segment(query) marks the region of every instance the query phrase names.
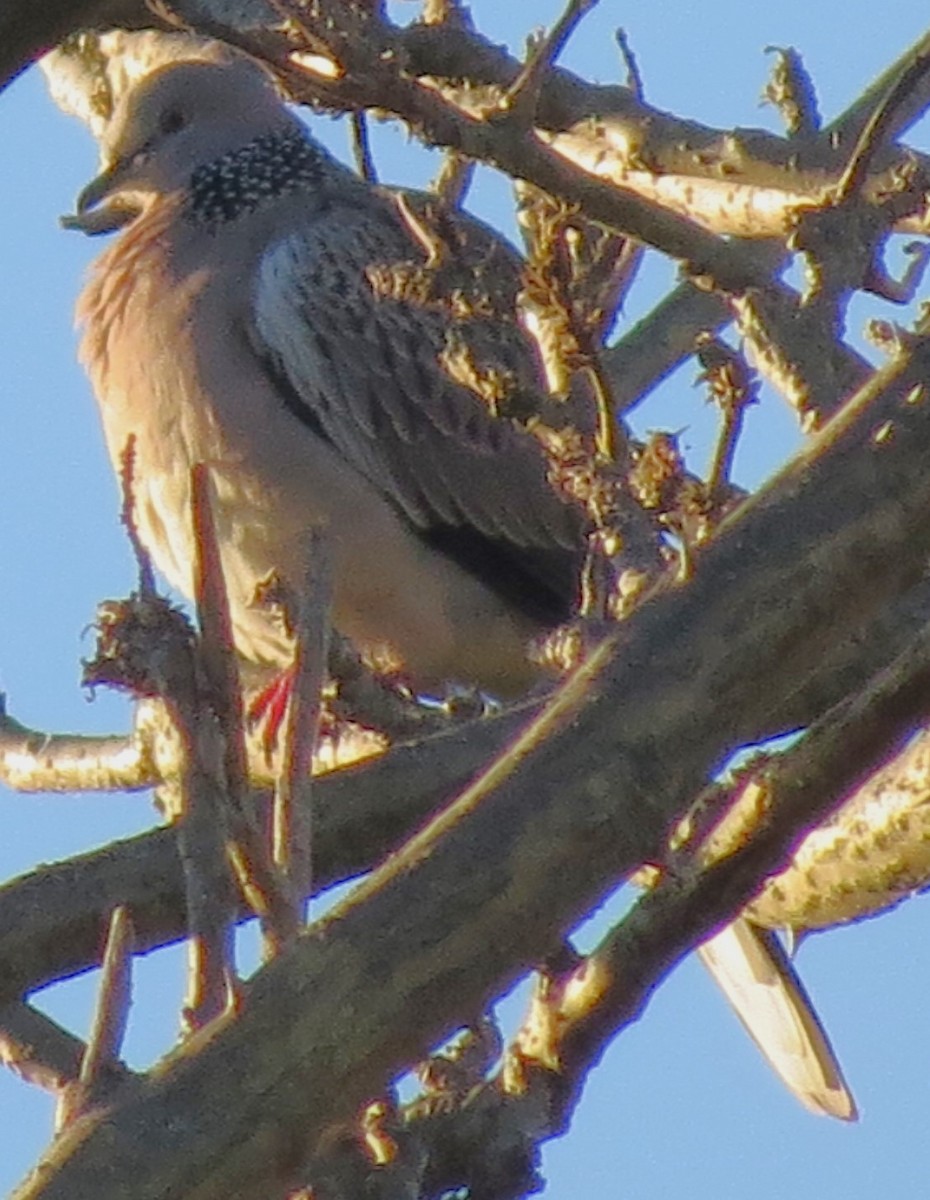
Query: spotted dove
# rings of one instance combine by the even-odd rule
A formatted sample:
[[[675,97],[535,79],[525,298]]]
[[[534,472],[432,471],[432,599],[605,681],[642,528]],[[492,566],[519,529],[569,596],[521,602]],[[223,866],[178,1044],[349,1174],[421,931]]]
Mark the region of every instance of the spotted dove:
[[[420,293],[432,285],[424,229],[410,202],[359,179],[312,140],[255,66],[190,63],[164,67],[144,79],[123,101],[103,145],[106,168],[78,198],[78,222],[95,229],[135,218],[99,261],[79,302],[83,358],[98,397],[110,456],[118,464],[131,435],[135,441],[135,518],[141,539],[170,583],[191,595],[193,554],[188,480],[193,463],[208,463],[217,491],[216,516],[237,646],[245,658],[279,668],[290,656],[280,624],[256,601],[256,586],[273,575],[285,588],[299,585],[308,527],[325,528],[333,559],[333,624],[374,658],[401,666],[418,689],[436,689],[453,680],[506,696],[522,691],[538,672],[526,655],[532,636],[570,615],[582,543],[581,516],[548,484],[546,458],[534,436],[495,415],[467,372],[471,335],[492,341],[494,368],[515,387],[536,385],[532,346],[513,319],[487,320],[459,287],[438,298]],[[437,208],[435,242],[453,273],[459,256],[474,274],[519,284],[516,255],[479,222]],[[463,312],[458,339],[449,310],[457,301]]]
[[[469,372],[470,333],[493,341],[495,368],[511,388],[536,385],[532,348],[512,319],[486,313],[465,284],[436,297],[430,259],[462,260],[470,273],[518,288],[518,261],[498,237],[470,218],[445,212],[418,220],[415,202],[370,185],[330,158],[279,100],[260,70],[244,64],[183,63],[154,71],[125,98],[105,137],[105,170],[79,197],[77,224],[91,231],[126,225],[119,239],[98,261],[79,303],[83,358],[98,396],[110,455],[118,466],[130,436],[135,440],[134,504],[139,536],[166,577],[189,596],[194,588],[189,478],[193,463],[209,464],[217,492],[216,517],[238,648],[245,658],[278,669],[291,654],[281,627],[256,601],[256,586],[271,575],[294,587],[300,582],[307,529],[325,528],[334,559],[333,623],[363,649],[401,665],[419,688],[437,688],[454,679],[507,695],[526,687],[537,672],[526,656],[531,637],[570,614],[583,542],[581,516],[549,486],[545,456],[530,433],[492,414],[480,363]],[[825,1037],[787,963],[779,964],[758,939],[747,947],[744,922],[708,945],[705,957],[774,1067],[807,1106],[848,1118],[856,1111]]]

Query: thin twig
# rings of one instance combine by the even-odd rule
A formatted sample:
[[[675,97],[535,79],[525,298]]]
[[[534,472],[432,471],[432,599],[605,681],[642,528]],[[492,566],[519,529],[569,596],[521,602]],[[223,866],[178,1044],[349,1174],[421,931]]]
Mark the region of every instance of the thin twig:
[[[57,1095],[76,1084],[87,1049],[86,1043],[63,1028],[50,1018],[25,1002],[17,1000],[0,1006],[0,1063],[25,1082]],[[121,1062],[113,1060],[105,1069],[107,1090],[125,1082],[133,1076]]]
[[[812,80],[798,51],[792,47],[767,46],[765,52],[777,55],[771,77],[763,91],[763,102],[768,102],[778,109],[784,121],[789,137],[812,138],[818,133],[821,124],[817,104],[816,92]]]
[[[700,379],[707,384],[711,401],[721,410],[721,426],[707,480],[707,492],[715,504],[728,494],[733,461],[743,426],[746,408],[758,400],[758,382],[742,356],[725,343],[709,334],[703,334],[697,340],[697,353],[700,364],[704,369]]]
[[[313,754],[319,727],[322,691],[327,675],[329,613],[332,589],[332,566],[328,538],[323,530],[314,529],[309,532],[305,577],[296,615],[293,679],[285,731],[280,776],[275,790],[273,828],[274,860],[279,869],[290,878],[296,898],[310,893],[312,873],[311,806],[308,802],[307,784],[312,772]]]
[[[135,490],[134,483],[137,447],[135,434],[129,434],[120,456],[120,469],[119,476],[122,500],[121,513],[121,520],[127,535],[137,565],[140,595],[154,596],[155,590],[154,573],[150,555],[142,543],[135,518]]]
[[[476,164],[473,160],[467,159],[450,150],[443,157],[442,164],[437,175],[430,185],[430,191],[434,193],[450,208],[461,208],[474,176]]]
[[[233,937],[233,907],[224,869],[227,847],[231,839],[229,812],[234,806],[229,793],[246,786],[247,775],[242,706],[228,603],[211,505],[209,471],[201,464],[194,465],[190,476],[195,558],[195,599],[201,635],[198,650],[205,677],[205,695],[196,684],[192,707],[181,719],[189,750],[183,799],[186,807],[179,826],[179,851],[184,865],[190,927],[188,996],[185,1005],[185,1022],[196,1029],[220,1014],[228,1005],[235,975]]]
[[[246,788],[248,776],[247,757],[244,735],[244,713],[230,609],[212,511],[212,486],[208,468],[199,462],[191,470],[191,497],[195,547],[195,603],[201,635],[202,654],[211,694],[210,700],[224,734],[227,783],[238,797]]]
[[[415,212],[404,192],[398,191],[393,194],[392,198],[401,218],[412,236],[422,248],[426,256],[425,266],[429,269],[436,268],[447,258],[449,251],[447,245],[437,231]]]
[[[220,705],[219,723],[224,735],[225,780],[232,837],[229,853],[240,884],[260,919],[265,937],[275,949],[280,949],[296,932],[290,889],[274,868],[249,809],[248,767],[243,732],[243,709],[231,629],[231,618],[212,512],[209,472],[199,463],[192,471],[192,499],[198,554],[197,606],[212,669],[213,703]]]
[[[592,266],[590,290],[596,295],[596,302],[600,310],[600,318],[591,327],[591,338],[600,348],[610,333],[636,279],[644,256],[644,246],[630,238],[611,238],[612,247],[604,256],[605,260],[601,269]]]
[[[224,841],[216,812],[221,802],[216,784],[196,763],[191,763],[182,780],[183,807],[178,822],[178,856],[182,866],[185,889],[188,943],[187,989],[183,1009],[182,1025],[187,1032],[203,1027],[228,1007],[235,973],[233,929],[234,912],[224,851]]]
[[[645,98],[644,86],[638,63],[627,36],[626,30],[618,27],[615,31],[615,39],[627,74],[626,85],[636,99],[641,100]]]
[[[378,175],[371,149],[367,119],[365,113],[356,111],[351,114],[351,141],[353,156],[358,173],[365,181],[373,185],[378,184]]]
[[[225,1007],[227,983],[231,974],[232,900],[226,856],[227,841],[224,795],[227,789],[224,768],[226,753],[223,730],[211,701],[205,657],[187,617],[159,595],[135,594],[126,601],[108,601],[98,606],[96,655],[84,663],[83,680],[90,686],[102,684],[123,688],[138,696],[162,698],[178,736],[180,765],[171,795],[178,813],[178,852],[183,866],[188,926],[192,945],[192,966],[189,1010],[192,1022],[200,1024]]]
[[[529,124],[535,115],[546,74],[559,56],[580,22],[595,6],[599,0],[569,0],[562,14],[550,30],[528,54],[526,62],[512,85],[501,99],[500,108],[512,114],[518,112]]]
[[[330,703],[333,714],[385,735],[389,742],[407,741],[449,729],[455,722],[454,715],[442,707],[422,703],[399,682],[378,675],[362,659],[357,649],[333,628],[329,630],[329,672],[339,686]]]
[[[461,0],[424,0],[423,10],[420,19],[424,25],[431,24],[448,24],[461,28],[472,29],[471,13],[464,6]]]
[[[865,181],[871,163],[883,144],[886,133],[891,131],[896,110],[901,106],[922,76],[930,69],[930,51],[923,50],[913,58],[877,106],[860,134],[848,163],[833,193],[834,203],[841,204],[858,193]]]
[[[316,49],[320,44],[320,39],[316,37],[304,19],[306,15],[303,11],[302,6],[297,0],[268,0],[269,5],[292,30],[301,37],[306,45],[312,49]]]
[[[119,1057],[126,1031],[132,996],[132,962],[135,934],[128,907],[120,905],[111,914],[103,958],[97,1002],[90,1035],[80,1063],[77,1079],[61,1089],[56,1117],[56,1130],[60,1129],[102,1101],[123,1068]]]
[[[133,924],[128,908],[120,905],[112,912],[103,959],[97,1006],[85,1054],[81,1065],[79,1079],[86,1090],[87,1100],[92,1102],[102,1075],[117,1065],[127,1026],[132,997],[132,960],[135,936]]]
[[[742,433],[747,401],[743,400],[721,405],[722,418],[721,425],[708,478],[708,491],[713,498],[724,496],[728,492],[735,453]]]
[[[231,618],[212,512],[209,470],[202,464],[196,464],[191,473],[192,509],[197,549],[195,586],[198,614],[207,648],[206,659],[211,685],[211,704],[218,706],[216,727],[223,739],[223,763],[225,770],[225,815],[230,824],[227,853],[240,887],[260,920],[268,954],[276,953],[297,934],[296,907],[287,881],[277,872],[249,811],[247,763],[243,732],[243,712],[231,630]]]
[[[605,463],[616,463],[621,450],[627,449],[625,436],[622,431],[617,416],[608,376],[601,365],[595,352],[590,356],[581,373],[583,378],[588,384],[594,403],[597,419],[595,442],[598,458]]]
[[[850,144],[857,136],[874,112],[876,105],[880,102],[903,71],[915,57],[930,51],[930,31],[927,31],[905,50],[869,84],[860,92],[847,108],[825,127],[823,133],[830,143],[836,145]],[[899,106],[892,127],[889,140],[893,141],[901,139],[912,125],[923,116],[930,104],[930,88],[925,80],[922,87],[914,90],[908,102]]]

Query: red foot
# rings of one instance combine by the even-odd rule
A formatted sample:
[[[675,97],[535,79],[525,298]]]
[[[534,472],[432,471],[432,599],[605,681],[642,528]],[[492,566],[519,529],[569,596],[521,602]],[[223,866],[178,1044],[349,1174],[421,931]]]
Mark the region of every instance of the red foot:
[[[268,754],[274,749],[286,716],[294,684],[294,668],[286,668],[252,698],[247,710],[247,717],[250,725],[262,724],[262,742]]]
[[[269,684],[258,691],[252,698],[246,710],[246,719],[250,728],[260,727],[260,742],[267,759],[271,761],[283,729],[294,687],[295,673],[293,668],[286,668],[274,677]],[[336,739],[343,723],[333,717],[324,704],[318,718],[317,745],[328,738]]]

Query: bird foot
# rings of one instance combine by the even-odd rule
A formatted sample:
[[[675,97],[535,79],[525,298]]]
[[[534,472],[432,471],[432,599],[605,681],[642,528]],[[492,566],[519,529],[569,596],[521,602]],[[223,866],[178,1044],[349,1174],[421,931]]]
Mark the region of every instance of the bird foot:
[[[284,727],[295,683],[295,670],[291,667],[284,669],[252,697],[246,709],[247,726],[253,734],[268,766],[273,764],[277,752],[283,751]],[[334,713],[324,697],[319,711],[313,756],[320,756],[329,770],[380,751],[384,748],[383,737]]]
[[[247,707],[246,714],[249,727],[255,729],[260,726],[260,742],[267,761],[271,761],[274,751],[279,742],[279,736],[286,717],[294,685],[295,675],[293,667],[288,667],[275,676],[269,684],[259,690],[251,699]]]

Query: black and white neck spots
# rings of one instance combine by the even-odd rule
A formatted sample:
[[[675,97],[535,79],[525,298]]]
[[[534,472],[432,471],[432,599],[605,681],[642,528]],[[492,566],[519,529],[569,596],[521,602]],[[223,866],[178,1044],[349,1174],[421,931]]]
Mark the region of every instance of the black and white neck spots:
[[[319,187],[325,176],[339,169],[324,151],[299,133],[295,132],[263,134],[245,145],[197,168],[191,176],[188,197],[188,214],[197,224],[215,228],[254,211],[267,201],[305,188]]]

